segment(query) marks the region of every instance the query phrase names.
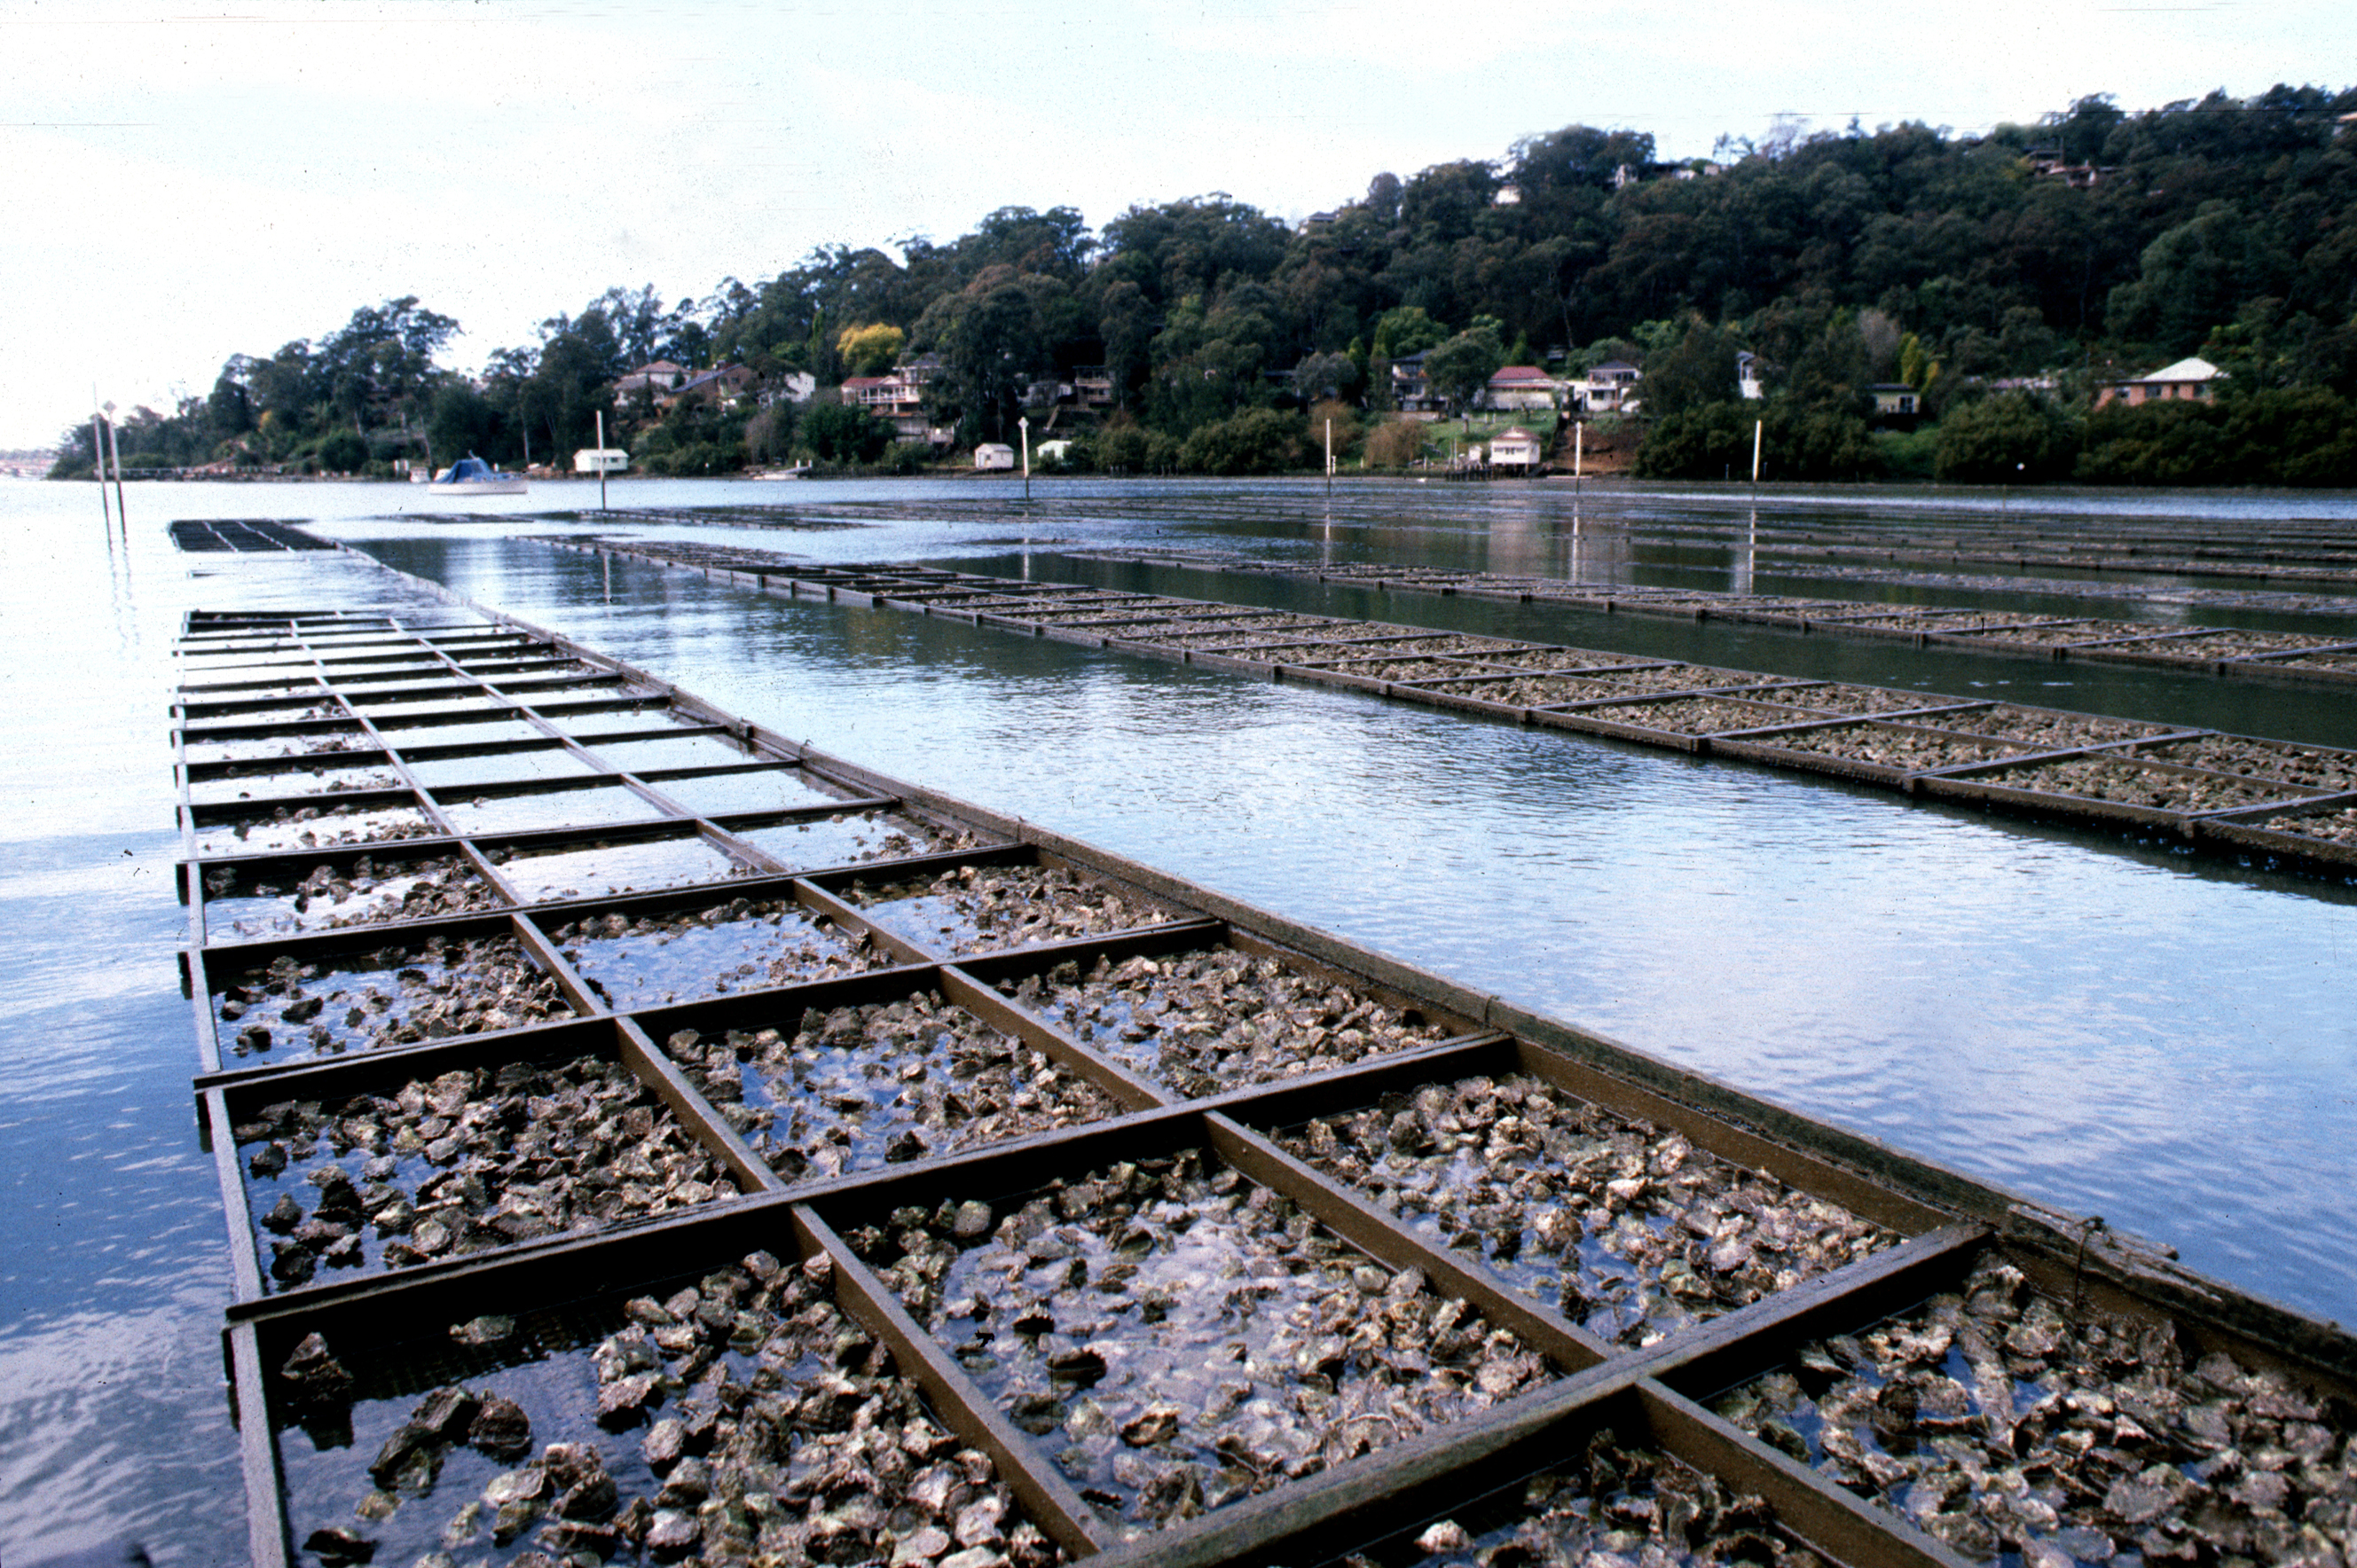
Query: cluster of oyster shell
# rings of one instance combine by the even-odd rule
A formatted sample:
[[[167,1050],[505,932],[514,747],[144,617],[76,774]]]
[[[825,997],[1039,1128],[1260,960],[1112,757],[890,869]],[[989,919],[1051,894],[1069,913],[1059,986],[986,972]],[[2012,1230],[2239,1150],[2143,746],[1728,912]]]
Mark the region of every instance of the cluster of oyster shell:
[[[1639,727],[1686,735],[1706,735],[1756,728],[1804,719],[1805,711],[1788,707],[1758,706],[1700,696],[1650,702],[1641,705],[1611,706],[1583,710],[1585,716]]]
[[[2254,807],[2283,799],[2286,789],[2227,777],[2174,773],[2106,757],[2083,757],[2008,770],[1991,776],[1989,781],[2008,788],[2069,795],[2169,811],[2196,812]]]
[[[305,1546],[330,1562],[364,1562],[394,1541],[434,1544],[417,1568],[447,1568],[526,1544],[516,1563],[595,1563],[619,1555],[662,1563],[761,1564],[888,1562],[901,1568],[1049,1568],[1062,1553],[1026,1518],[989,1457],[939,1427],[882,1345],[834,1308],[825,1258],[791,1266],[759,1251],[668,1294],[634,1297],[621,1310],[626,1326],[594,1348],[595,1410],[544,1414],[542,1425],[575,1428],[586,1441],[549,1443],[531,1460],[533,1427],[524,1406],[498,1393],[501,1372],[428,1392],[371,1461],[351,1522],[315,1530]],[[318,1404],[328,1347],[314,1335],[279,1371],[280,1392]],[[461,1342],[498,1341],[508,1320],[484,1319],[451,1328]]]
[[[2357,1453],[2347,1442],[2352,1412],[2269,1371],[2183,1344],[2170,1326],[2107,1319],[2033,1294],[2018,1271],[1992,1255],[1979,1262],[1963,1288],[1861,1334],[1834,1337],[1805,1348],[1792,1364],[1717,1401],[1718,1412],[1778,1448],[1900,1513],[1967,1558],[2018,1560],[2029,1568],[2116,1563],[2341,1562],[2357,1500]]]
[[[2269,819],[2261,824],[2269,829],[2341,843],[2357,844],[2357,807],[2345,807],[2334,811],[2296,816],[2281,816]]]
[[[1527,675],[1512,677],[1452,681],[1428,688],[1433,691],[1522,707],[1551,706],[1607,698],[1624,693],[1615,687],[1597,682],[1546,675]]]
[[[2137,754],[2175,764],[2339,792],[2357,789],[2357,756],[2291,745],[2271,744],[2222,735],[2207,735],[2139,750]]]
[[[1161,907],[1069,869],[1039,865],[1002,867],[967,865],[945,872],[931,879],[874,886],[856,882],[842,895],[847,903],[889,920],[892,903],[920,898],[924,930],[900,927],[903,935],[930,948],[960,954],[1022,947],[1167,923],[1173,918]]]
[[[1840,725],[1767,737],[1767,743],[1786,750],[1851,758],[1906,771],[1919,771],[1993,760],[2018,753],[2018,748],[1999,743],[1901,727],[1886,727],[1862,724]]]
[[[1699,1568],[1706,1564],[1746,1563],[1772,1568],[1820,1568],[1821,1560],[1778,1528],[1770,1505],[1756,1495],[1732,1494],[1717,1478],[1651,1448],[1628,1446],[1608,1427],[1593,1435],[1577,1459],[1549,1467],[1522,1483],[1515,1507],[1485,1510],[1489,1517],[1466,1513],[1480,1528],[1477,1533],[1451,1516],[1427,1526],[1414,1539],[1419,1568],[1521,1568],[1540,1564],[1577,1565],[1580,1568]],[[1356,1554],[1343,1559],[1345,1568],[1378,1568],[1375,1560]]]
[[[2152,645],[2152,652],[2165,656],[2207,660],[2244,659],[2253,655],[2330,647],[2347,642],[2350,639],[2307,634],[2228,628],[2208,631]]]
[[[1398,1442],[1523,1392],[1556,1374],[1515,1336],[1428,1286],[1420,1270],[1393,1271],[1345,1244],[1285,1197],[1191,1152],[1109,1165],[1042,1191],[1001,1218],[978,1200],[896,1210],[888,1226],[861,1228],[845,1236],[1021,1428],[1041,1438],[1085,1499],[1128,1536],[1145,1532]]]
[[[1816,710],[1863,715],[1892,713],[1941,704],[1946,700],[1935,694],[1912,691],[1830,682],[1791,693],[1781,699]]]
[[[616,1061],[587,1056],[568,1062],[454,1070],[431,1079],[411,1079],[389,1095],[362,1095],[337,1102],[285,1101],[265,1105],[232,1130],[252,1179],[251,1205],[271,1254],[269,1275],[284,1286],[306,1283],[320,1263],[329,1268],[396,1268],[692,1207],[736,1193],[728,1175],[640,1081]]]
[[[376,744],[358,730],[322,732],[315,735],[289,736],[276,734],[262,737],[208,739],[201,729],[186,733],[185,745],[190,762],[257,760],[279,757],[301,758],[344,751],[378,749]]]
[[[454,855],[375,865],[364,855],[341,871],[330,865],[319,865],[287,889],[261,880],[241,886],[235,867],[220,865],[204,872],[204,884],[210,898],[290,898],[291,918],[238,919],[231,926],[238,937],[249,939],[299,930],[330,929],[457,915],[502,907],[500,896],[461,857]]]
[[[218,991],[215,1009],[230,1054],[242,1057],[286,1045],[301,1045],[313,1054],[329,1054],[513,1027],[572,1015],[554,979],[533,966],[512,937],[451,941],[436,935],[414,950],[395,945],[358,957],[355,968],[328,968],[284,954],[237,976]]]
[[[1695,1148],[1682,1135],[1605,1111],[1524,1073],[1495,1079],[1480,1075],[1387,1099],[1380,1105],[1318,1119],[1281,1139],[1290,1152],[1429,1232],[1450,1248],[1480,1257],[1517,1289],[1612,1341],[1638,1348],[1895,1244],[1900,1238],[1840,1208]]]
[[[554,927],[552,938],[588,987],[614,1008],[627,1009],[736,991],[796,984],[866,972],[892,961],[870,946],[864,933],[843,932],[791,899],[737,899],[678,914],[597,914]]]
[[[226,825],[226,839],[210,837],[199,843],[200,853],[225,854],[253,850],[315,848],[441,836],[443,832],[414,808],[393,806],[358,811],[340,811],[332,807],[291,807],[281,804],[266,816],[244,817]],[[201,831],[212,834],[222,833],[222,824]]]
[[[275,771],[241,770],[237,775],[192,781],[190,788],[191,799],[200,804],[260,798],[269,799],[361,790],[383,790],[402,788],[400,778],[388,771],[337,771],[322,762],[305,768]]]
[[[857,823],[852,836],[858,848],[838,863],[856,864],[927,854],[956,853],[975,848],[982,842],[974,832],[929,823],[899,813],[871,811],[858,813],[835,812],[823,820],[830,826]],[[818,865],[822,862],[811,856],[799,863],[771,842],[763,846],[773,856],[793,864]],[[871,840],[866,835],[880,829],[881,835]]]
[[[807,1013],[791,1036],[780,1029],[730,1030],[710,1041],[693,1029],[675,1032],[665,1044],[673,1058],[686,1065],[716,1109],[776,1171],[790,1181],[830,1178],[853,1171],[943,1155],[1119,1114],[1120,1105],[1063,1065],[929,992],[897,1002]]]
[[[1329,667],[1338,671],[1383,681],[1427,681],[1488,675],[1488,671],[1466,662],[1431,658],[1340,661]]]
[[[1641,661],[1629,656],[1566,648],[1535,647],[1487,652],[1480,656],[1481,664],[1521,670],[1560,671],[1609,671]]]
[[[1909,721],[1919,727],[1940,729],[2009,741],[2029,750],[2041,751],[2072,749],[2165,733],[2160,727],[2138,722],[2052,711],[2033,710],[2007,704],[1997,705],[1924,716]]]
[[[1078,964],[1068,961],[1041,974],[1001,984],[1001,991],[1066,1029],[1077,1039],[1158,1079],[1177,1093],[1192,1099],[1248,1083],[1272,1081],[1446,1038],[1446,1027],[1275,959],[1223,947],[1196,953],[1098,960],[1084,977]]]

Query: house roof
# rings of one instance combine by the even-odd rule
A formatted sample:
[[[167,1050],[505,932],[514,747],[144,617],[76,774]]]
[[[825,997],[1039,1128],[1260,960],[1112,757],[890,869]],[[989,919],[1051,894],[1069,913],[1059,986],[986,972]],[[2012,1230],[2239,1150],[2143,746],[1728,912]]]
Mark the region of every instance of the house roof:
[[[639,367],[631,373],[642,375],[652,373],[684,373],[684,367],[667,360],[658,360]]]
[[[1532,441],[1537,439],[1533,432],[1519,426],[1511,426],[1498,435],[1493,440],[1511,440]]]
[[[1612,360],[1595,365],[1590,374],[1608,371],[1638,371],[1637,366],[1617,360]]]
[[[848,378],[840,384],[844,390],[854,390],[882,385],[895,379],[888,376],[864,376]]]
[[[2181,382],[2208,381],[2221,377],[2223,373],[2215,366],[2195,355],[2136,379],[2145,382]]]
[[[1529,365],[1510,365],[1501,369],[1490,378],[1491,383],[1539,381],[1544,381],[1551,380],[1541,367]]]

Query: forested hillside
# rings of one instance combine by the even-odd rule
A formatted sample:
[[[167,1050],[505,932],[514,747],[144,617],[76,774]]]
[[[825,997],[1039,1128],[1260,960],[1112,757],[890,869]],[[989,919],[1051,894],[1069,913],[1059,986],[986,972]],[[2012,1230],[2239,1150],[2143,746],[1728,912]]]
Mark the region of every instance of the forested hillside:
[[[777,399],[683,407],[662,418],[609,393],[616,376],[651,360],[748,366],[770,389],[803,371],[825,388],[918,355],[938,356],[934,414],[967,442],[1006,437],[1039,387],[1102,366],[1114,406],[1077,424],[1076,462],[1122,469],[1272,467],[1301,461],[1310,404],[1342,413],[1353,456],[1412,456],[1415,439],[1383,441],[1391,360],[1423,349],[1460,379],[1521,362],[1577,373],[1609,357],[1644,367],[1641,473],[1719,475],[1761,416],[1780,477],[2052,478],[2121,482],[2357,483],[2357,91],[2281,87],[2246,102],[2215,96],[2134,113],[2093,97],[2036,124],[1966,139],[1916,124],[1722,145],[1717,160],[1663,165],[1646,134],[1574,126],[1519,142],[1505,156],[1374,177],[1362,195],[1296,229],[1223,193],[1130,210],[1093,233],[1072,209],[1003,209],[952,242],[908,242],[899,253],[825,246],[774,276],[667,306],[651,289],[610,289],[467,381],[433,364],[455,324],[405,299],[361,311],[339,331],[224,365],[210,396],[124,424],[125,463],[280,462],[354,472],[425,451],[542,460],[586,444],[601,406],[654,471],[721,471],[805,453],[909,466],[919,453],[880,448],[879,432]],[[2096,385],[2198,352],[2228,372],[2212,403],[2090,413]],[[1920,394],[1920,425],[1876,429],[1867,386],[1904,381]],[[1770,394],[1763,404],[1736,402],[1735,360],[1757,354]],[[59,468],[89,464],[86,427]]]

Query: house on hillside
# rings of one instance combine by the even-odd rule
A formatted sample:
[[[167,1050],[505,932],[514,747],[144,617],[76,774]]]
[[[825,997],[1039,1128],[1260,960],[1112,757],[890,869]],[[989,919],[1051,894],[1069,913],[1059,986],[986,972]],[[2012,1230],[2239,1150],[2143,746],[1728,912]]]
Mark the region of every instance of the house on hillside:
[[[1606,361],[1594,367],[1584,381],[1573,384],[1573,392],[1578,407],[1587,413],[1616,413],[1632,411],[1638,404],[1638,389],[1643,373],[1635,366],[1617,360]]]
[[[2179,400],[2207,401],[2214,395],[2216,383],[2224,378],[2224,371],[2197,356],[2185,359],[2143,377],[2106,383],[2099,389],[2094,406],[2098,411],[2116,402],[2133,407],[2148,402]]]
[[[893,423],[899,439],[945,446],[950,436],[931,424],[924,406],[928,386],[942,374],[942,363],[937,355],[927,354],[898,365],[888,375],[850,378],[841,384],[842,401]]]
[[[1745,401],[1760,401],[1764,399],[1764,384],[1761,374],[1762,366],[1757,355],[1748,349],[1737,353],[1737,383],[1739,397]]]
[[[754,372],[741,364],[730,364],[691,375],[668,392],[656,394],[657,406],[667,408],[683,403],[731,403],[752,390],[759,379]]]
[[[808,371],[788,371],[772,374],[759,393],[759,403],[765,408],[780,403],[805,404],[811,402],[817,390],[816,377]]]
[[[1901,383],[1874,383],[1867,388],[1875,401],[1875,418],[1878,423],[1911,423],[1921,412],[1921,393],[1911,385]]]
[[[659,360],[641,366],[619,377],[612,385],[617,403],[632,393],[654,395],[666,394],[679,387],[689,379],[690,372],[677,363],[665,360]]]
[[[1428,413],[1437,411],[1439,403],[1425,368],[1426,353],[1421,351],[1393,360],[1390,364],[1390,385],[1394,407],[1403,413]]]
[[[1539,367],[1526,365],[1505,366],[1490,377],[1485,392],[1486,405],[1492,409],[1555,409],[1564,385]]]
[[[1528,473],[1535,470],[1542,459],[1542,444],[1536,434],[1519,426],[1512,426],[1493,437],[1489,446],[1489,461],[1493,467]]]
[[[1008,471],[1016,467],[1016,455],[1012,446],[998,443],[986,443],[976,446],[974,454],[974,467],[979,471]]]

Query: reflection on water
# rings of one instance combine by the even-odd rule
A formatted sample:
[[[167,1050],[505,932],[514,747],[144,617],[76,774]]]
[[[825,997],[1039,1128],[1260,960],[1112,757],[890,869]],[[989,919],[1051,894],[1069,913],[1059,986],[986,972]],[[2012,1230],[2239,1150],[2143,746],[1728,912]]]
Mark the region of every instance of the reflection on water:
[[[383,576],[334,557],[294,564],[175,556],[161,535],[172,516],[310,517],[466,594],[560,628],[793,736],[1185,875],[2056,1204],[2177,1243],[2190,1264],[2319,1313],[2352,1316],[2357,1269],[2338,1240],[2357,1228],[2357,1011],[2349,990],[2357,920],[2346,886],[2270,876],[2156,843],[1988,817],[1811,779],[1100,652],[891,612],[772,599],[624,563],[600,561],[497,540],[511,524],[369,521],[414,499],[402,486],[131,487],[132,536],[108,552],[82,486],[0,486],[0,525],[23,544],[0,586],[6,735],[0,897],[14,942],[0,953],[0,1178],[17,1197],[0,1219],[0,1556],[25,1561],[120,1533],[141,1536],[163,1563],[239,1561],[244,1527],[217,1337],[227,1285],[221,1199],[188,1112],[193,1030],[171,956],[184,917],[172,890],[166,650],[183,606],[265,596],[292,607],[388,592]],[[1027,511],[1017,487],[761,486],[763,496],[870,525],[833,532],[693,532],[824,559],[965,559],[995,570],[1600,646],[1652,656],[2023,700],[2348,744],[2347,699],[2161,674],[1948,659],[1878,644],[1068,562],[1047,541],[1248,550],[1294,559],[1396,559],[1731,586],[1734,557],[1662,562],[1636,510],[1747,524],[1743,499],[1450,486],[1306,487],[1059,487]],[[2104,498],[2117,514],[2346,519],[2347,498]],[[1760,526],[1929,506],[1900,491],[1763,499]],[[582,892],[670,880],[619,838],[611,863],[543,868]],[[743,503],[746,486],[666,481],[613,491]],[[487,517],[570,504],[595,487],[543,486]],[[60,650],[71,650],[71,702],[58,700]]]

